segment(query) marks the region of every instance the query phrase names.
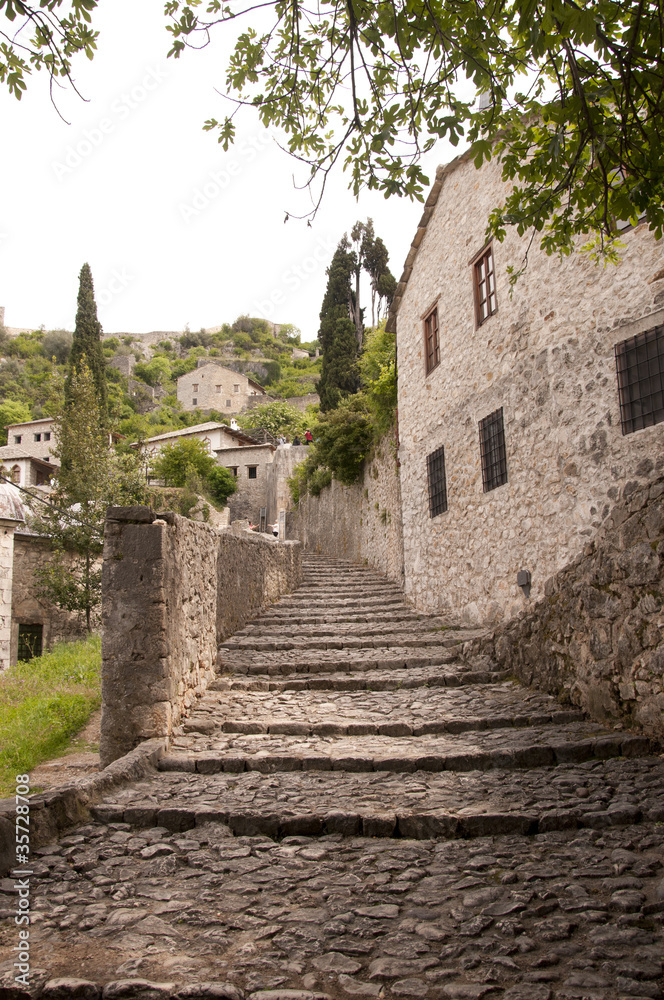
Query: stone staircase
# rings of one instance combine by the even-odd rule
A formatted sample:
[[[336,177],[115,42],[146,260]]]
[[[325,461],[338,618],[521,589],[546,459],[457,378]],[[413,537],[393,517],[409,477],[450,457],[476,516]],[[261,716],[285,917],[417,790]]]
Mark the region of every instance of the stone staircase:
[[[365,997],[495,998],[499,1000],[631,1000],[661,997],[662,850],[664,811],[664,762],[648,738],[619,728],[604,728],[542,693],[523,688],[485,662],[469,666],[461,657],[463,643],[479,633],[446,618],[417,615],[394,586],[369,569],[306,555],[304,585],[221,646],[217,680],[175,737],[155,774],[131,784],[94,810],[95,821],[43,854],[56,873],[68,867],[80,888],[65,921],[60,975],[93,944],[103,974],[146,974],[185,983],[231,979],[227,991],[186,996],[254,996],[260,1000]],[[61,928],[52,912],[46,919],[52,946]]]

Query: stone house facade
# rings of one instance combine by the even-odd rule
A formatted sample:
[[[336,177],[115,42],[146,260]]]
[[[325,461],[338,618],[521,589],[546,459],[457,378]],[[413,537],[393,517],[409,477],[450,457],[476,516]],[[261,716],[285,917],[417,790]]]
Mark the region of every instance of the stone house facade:
[[[621,495],[649,479],[664,463],[664,247],[643,224],[623,233],[622,262],[602,268],[579,253],[564,260],[547,256],[509,229],[503,243],[486,244],[486,219],[506,191],[495,159],[479,170],[464,156],[439,170],[397,289],[389,323],[397,332],[400,459],[406,594],[420,610],[462,612],[470,621],[489,622],[512,616],[543,595],[543,582],[581,553]],[[528,250],[528,266],[511,293],[506,266],[520,266]]]
[[[268,470],[273,461],[276,450],[275,446],[269,443],[224,448],[216,452],[217,460],[235,476],[238,489],[228,500],[231,521],[243,519],[248,519],[254,524],[260,524],[260,509],[268,506]]]
[[[54,431],[55,420],[51,417],[39,419],[7,426],[8,445],[20,447],[23,451],[45,462],[49,462],[57,466],[59,464],[53,453],[56,443]]]
[[[154,457],[167,445],[190,439],[199,440],[206,444],[208,452],[212,455],[227,448],[254,444],[253,439],[241,431],[233,429],[225,424],[213,421],[210,421],[158,435],[131,445],[134,449],[139,447],[142,453],[150,457]]]
[[[245,375],[214,363],[206,363],[177,379],[177,398],[185,410],[190,411],[196,409],[213,409],[221,412],[238,413],[246,409],[249,397],[265,396],[265,390],[256,382]]]
[[[17,486],[24,487],[48,485],[55,467],[49,463],[33,456],[20,446],[14,445],[0,446],[0,476],[10,480]]]

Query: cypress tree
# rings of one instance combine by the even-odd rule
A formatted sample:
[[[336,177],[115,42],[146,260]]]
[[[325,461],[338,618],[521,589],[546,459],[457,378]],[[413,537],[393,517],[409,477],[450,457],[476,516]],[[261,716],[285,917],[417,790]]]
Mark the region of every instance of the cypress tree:
[[[323,356],[321,376],[318,385],[321,411],[334,409],[345,396],[357,392],[359,387],[359,376],[357,364],[358,346],[355,324],[352,318],[354,304],[354,294],[350,277],[355,274],[356,260],[345,234],[338,246],[327,272],[328,281],[320,315],[319,339]]]
[[[97,309],[94,294],[93,280],[89,264],[85,263],[80,271],[76,321],[65,384],[65,409],[72,405],[72,380],[75,373],[79,373],[84,365],[89,369],[93,379],[98,403],[101,426],[105,427],[108,422],[108,414],[105,363],[101,340],[102,328],[97,316]]]

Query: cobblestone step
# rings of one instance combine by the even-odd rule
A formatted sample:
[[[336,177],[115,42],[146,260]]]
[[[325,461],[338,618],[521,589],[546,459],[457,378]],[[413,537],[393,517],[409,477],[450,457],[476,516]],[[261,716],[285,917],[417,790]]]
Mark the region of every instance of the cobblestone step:
[[[400,634],[418,636],[453,633],[464,637],[477,634],[477,629],[461,629],[455,626],[445,624],[438,620],[419,619],[409,615],[405,622],[382,619],[374,623],[367,622],[351,623],[342,622],[322,624],[301,624],[295,627],[286,621],[272,624],[265,624],[263,619],[259,619],[243,628],[226,641],[224,645],[231,646],[251,638],[278,640],[284,638],[354,637],[359,636],[375,637],[392,636]]]
[[[423,839],[492,836],[518,833],[524,835],[584,827],[601,830],[613,826],[664,820],[664,763],[658,756],[629,759],[594,760],[562,765],[553,774],[550,768],[534,768],[516,773],[500,769],[466,773],[414,773],[290,772],[200,773],[164,771],[117,794],[113,802],[94,808],[94,815],[105,822],[126,822],[138,827],[155,826],[182,831],[211,822],[226,824],[235,835],[263,835],[275,838],[297,835],[315,837],[332,834]]]
[[[467,634],[451,630],[443,636],[438,635],[395,632],[385,635],[343,636],[299,637],[285,638],[264,638],[253,636],[232,641],[226,641],[218,647],[221,654],[226,654],[237,651],[271,651],[278,652],[294,650],[311,649],[329,650],[383,648],[387,647],[408,648],[429,648],[436,639],[447,648],[467,640]]]
[[[408,772],[475,771],[494,769],[523,769],[623,756],[630,757],[651,753],[656,748],[642,736],[611,733],[599,726],[586,723],[567,723],[556,727],[532,726],[526,728],[473,730],[469,728],[459,733],[405,735],[403,723],[395,722],[380,727],[376,736],[355,731],[363,725],[346,727],[352,731],[346,736],[328,732],[310,735],[301,731],[310,727],[296,723],[279,725],[272,733],[220,733],[212,735],[193,733],[173,738],[170,751],[159,764],[162,770],[196,771],[202,774],[256,770],[268,774],[280,771]]]
[[[0,882],[0,998],[54,1000],[72,997],[109,1000],[385,1000],[638,1000],[663,998],[661,934],[664,923],[664,758],[639,734],[595,725],[547,695],[516,686],[487,662],[470,669],[458,659],[458,642],[482,633],[457,622],[418,615],[402,601],[357,611],[364,594],[395,595],[377,573],[346,561],[335,564],[307,553],[304,589],[230,639],[221,651],[224,670],[232,660],[238,672],[219,675],[172,742],[159,771],[119,788],[92,808],[93,819],[32,856],[30,945],[37,964],[31,995],[15,989],[16,889],[13,879]]]
[[[242,674],[286,675],[296,673],[331,672],[349,670],[356,672],[375,669],[403,669],[435,665],[444,665],[456,660],[457,641],[447,640],[436,646],[426,646],[414,653],[409,647],[370,647],[317,650],[315,656],[300,653],[296,655],[269,651],[258,654],[221,650],[217,662],[220,670]]]
[[[453,671],[439,665],[420,667],[381,669],[370,668],[360,673],[353,669],[354,664],[349,664],[347,671],[339,670],[330,674],[323,672],[300,676],[289,676],[282,678],[267,674],[250,676],[219,675],[210,685],[209,691],[380,691],[409,690],[423,687],[432,688],[459,688],[469,685],[498,683],[506,679],[507,672],[482,670]],[[448,664],[455,664],[455,654],[450,652]]]
[[[334,692],[316,690],[282,691],[270,695],[265,691],[238,691],[211,692],[198,702],[195,710],[183,725],[184,732],[263,732],[276,731],[274,727],[294,724],[304,728],[299,732],[344,735],[351,725],[357,735],[371,735],[386,727],[392,736],[396,725],[401,731],[396,735],[417,735],[535,725],[560,724],[583,721],[583,713],[575,709],[564,709],[553,697],[537,692],[526,692],[514,682],[488,685],[469,685],[449,689],[437,687],[426,690],[398,689],[376,693],[365,690]]]

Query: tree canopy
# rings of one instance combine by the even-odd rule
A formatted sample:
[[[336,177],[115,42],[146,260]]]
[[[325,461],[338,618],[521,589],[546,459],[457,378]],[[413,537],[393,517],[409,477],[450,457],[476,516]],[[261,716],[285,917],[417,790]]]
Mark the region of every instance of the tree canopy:
[[[27,79],[34,70],[46,70],[52,83],[62,77],[71,80],[71,57],[80,52],[93,59],[98,33],[91,28],[91,14],[97,6],[99,0],[41,0],[37,3],[29,4],[16,0],[1,0],[0,11],[5,19],[4,30],[0,29],[0,83],[5,83],[16,98],[20,99],[27,86]]]
[[[429,181],[418,160],[440,139],[470,141],[476,166],[497,153],[502,157],[503,177],[515,182],[503,205],[497,205],[489,220],[489,232],[502,239],[508,226],[540,233],[545,251],[570,253],[584,234],[602,255],[614,253],[615,220],[635,220],[643,215],[659,237],[664,223],[664,181],[661,120],[664,107],[664,20],[660,3],[653,0],[604,0],[592,3],[563,0],[315,0],[307,6],[291,0],[242,5],[214,0],[172,0],[165,4],[173,40],[170,54],[178,57],[187,45],[208,44],[216,29],[246,15],[227,68],[225,90],[237,104],[255,107],[263,124],[283,131],[289,152],[309,165],[311,182],[320,181],[319,196],[329,172],[341,162],[356,194],[363,186],[420,200]],[[221,120],[211,119],[205,125],[227,149],[235,135],[234,110]]]
[[[599,255],[615,256],[616,220],[646,220],[659,239],[664,226],[664,180],[661,119],[664,108],[664,18],[659,0],[365,0],[273,0],[225,3],[221,0],[165,0],[171,42],[169,55],[178,58],[186,47],[204,47],[224,25],[237,32],[226,72],[224,95],[235,104],[229,115],[205,122],[226,149],[235,137],[235,111],[244,105],[255,108],[263,125],[278,129],[289,152],[309,166],[309,183],[319,182],[315,206],[320,202],[328,174],[340,164],[349,174],[354,193],[365,187],[421,200],[429,181],[419,159],[441,139],[470,142],[475,164],[499,154],[504,178],[513,183],[504,200],[489,216],[487,232],[502,240],[508,226],[538,234],[546,252],[570,253],[584,236]],[[19,98],[33,69],[46,69],[52,78],[70,77],[71,59],[78,51],[92,59],[97,41],[90,20],[99,0],[43,0],[32,5],[16,0],[3,0],[4,41],[0,43],[0,80]]]

